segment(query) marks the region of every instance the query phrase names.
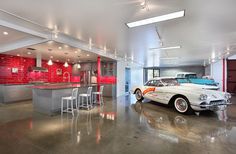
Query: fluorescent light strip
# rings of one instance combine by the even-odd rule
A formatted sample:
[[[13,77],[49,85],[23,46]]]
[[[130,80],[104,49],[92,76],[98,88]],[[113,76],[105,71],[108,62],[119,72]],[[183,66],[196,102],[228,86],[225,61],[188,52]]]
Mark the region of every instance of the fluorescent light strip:
[[[171,46],[173,47],[168,47],[154,48],[150,48],[150,50],[158,50],[158,49],[162,50],[166,50],[177,49],[181,48],[181,46]]]
[[[163,21],[169,20],[182,17],[185,15],[185,11],[184,10],[182,11],[176,12],[164,15],[151,18],[143,19],[145,20],[140,20],[135,22],[127,23],[127,25],[130,29],[131,28],[144,25],[150,24]]]
[[[160,60],[175,60],[180,58],[178,57],[164,57],[166,58],[162,57],[164,58],[160,58]]]

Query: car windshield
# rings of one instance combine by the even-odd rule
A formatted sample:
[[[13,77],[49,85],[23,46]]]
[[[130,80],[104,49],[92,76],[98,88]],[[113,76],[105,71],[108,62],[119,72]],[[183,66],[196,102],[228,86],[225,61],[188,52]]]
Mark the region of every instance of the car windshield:
[[[187,74],[186,73],[185,78],[197,78],[197,75],[195,74]]]
[[[175,79],[163,79],[161,80],[165,87],[166,86],[175,86],[179,85],[177,80]]]

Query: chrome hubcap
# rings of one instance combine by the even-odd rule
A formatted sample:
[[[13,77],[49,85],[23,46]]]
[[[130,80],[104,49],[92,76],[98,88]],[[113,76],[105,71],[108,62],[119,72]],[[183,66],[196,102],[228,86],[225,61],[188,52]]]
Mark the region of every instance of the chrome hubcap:
[[[136,99],[139,100],[142,98],[142,94],[140,90],[137,90],[136,93]]]
[[[175,101],[175,108],[180,112],[186,112],[188,108],[188,105],[186,101],[184,100],[186,99],[181,98],[177,98]]]

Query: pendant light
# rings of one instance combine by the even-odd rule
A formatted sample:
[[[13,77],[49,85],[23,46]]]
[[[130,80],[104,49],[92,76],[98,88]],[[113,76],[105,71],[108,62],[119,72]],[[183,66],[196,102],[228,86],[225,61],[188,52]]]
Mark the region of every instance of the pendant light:
[[[77,67],[79,70],[81,67],[81,66],[78,62]]]
[[[54,64],[53,63],[51,59],[50,59],[47,64],[50,66]]]
[[[67,62],[67,60],[64,64],[64,67],[68,67],[69,66]]]
[[[77,66],[78,69],[82,68],[81,67],[80,63],[79,62],[81,61],[78,61]],[[80,58],[80,56],[77,57]]]

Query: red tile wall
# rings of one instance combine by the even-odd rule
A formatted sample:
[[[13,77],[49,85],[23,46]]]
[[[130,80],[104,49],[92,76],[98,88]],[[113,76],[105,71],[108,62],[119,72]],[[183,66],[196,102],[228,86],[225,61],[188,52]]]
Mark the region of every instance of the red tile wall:
[[[70,76],[71,82],[80,82],[80,76],[72,76],[72,65],[69,65],[69,67],[63,67],[64,63],[57,62],[53,62],[53,65],[49,66],[45,60],[42,61],[42,67],[47,68],[49,72],[30,72],[29,73],[28,68],[32,66],[36,66],[36,60],[31,58],[20,57],[7,55],[4,54],[0,54],[0,84],[4,84],[9,83],[11,84],[16,83],[28,83],[34,81],[40,81],[56,83],[59,82],[68,82],[68,77],[64,78],[63,79],[63,75],[57,75],[56,73],[57,69],[62,69],[62,74],[65,72],[69,72]],[[110,84],[116,84],[116,77],[114,76],[101,76],[101,82],[99,83]],[[18,73],[12,73],[12,68],[18,68]]]
[[[116,84],[116,77],[114,76],[101,76],[100,79],[101,80],[100,83],[109,84]]]
[[[48,72],[30,72],[28,71],[28,67],[37,65],[36,64],[36,60],[31,58],[27,58],[0,54],[0,84],[11,83],[27,83],[30,81],[35,81],[56,82],[67,82],[69,78],[63,78],[63,75],[59,75],[55,74],[57,69],[62,69],[62,74],[65,72],[69,72],[70,74],[71,82],[80,82],[80,77],[78,76],[71,76],[72,72],[72,67],[70,64],[67,68],[63,66],[63,63],[53,62],[53,65],[49,66],[45,60],[42,61],[42,67],[48,68]],[[12,68],[18,68],[18,73],[12,73]]]

